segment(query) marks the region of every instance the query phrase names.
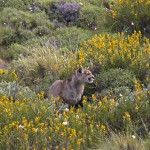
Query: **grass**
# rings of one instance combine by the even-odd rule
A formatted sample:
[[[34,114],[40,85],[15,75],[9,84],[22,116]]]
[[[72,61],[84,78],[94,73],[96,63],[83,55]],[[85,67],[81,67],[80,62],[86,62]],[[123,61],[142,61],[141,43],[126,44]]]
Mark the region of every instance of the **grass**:
[[[130,150],[145,150],[149,147],[146,148],[146,145],[145,145],[143,140],[136,136],[129,133],[118,133],[110,132],[110,138],[107,138],[103,144],[103,145],[98,146],[101,147],[97,149],[100,150],[121,150],[119,149],[125,150],[129,149]]]

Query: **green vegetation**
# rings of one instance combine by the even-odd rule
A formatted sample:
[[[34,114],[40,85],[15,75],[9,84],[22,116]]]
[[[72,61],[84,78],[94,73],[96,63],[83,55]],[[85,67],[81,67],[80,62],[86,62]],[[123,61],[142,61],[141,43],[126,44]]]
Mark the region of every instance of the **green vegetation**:
[[[130,71],[123,69],[118,68],[116,69],[109,69],[109,70],[104,72],[100,72],[100,73],[97,77],[98,81],[97,82],[99,88],[101,89],[116,88],[124,86],[130,87],[128,88],[133,89],[134,82],[136,79],[136,78]]]
[[[150,4],[149,0],[103,0],[99,1],[95,0],[78,0],[74,1],[68,0],[5,0],[0,2],[0,10],[1,14],[0,21],[0,116],[0,150],[25,150],[32,149],[39,150],[52,149],[57,150],[87,149],[112,150],[129,149],[146,150],[150,149],[150,126],[149,122],[150,118],[150,40]],[[51,84],[57,79],[63,79],[68,77],[80,66],[84,67],[88,66],[96,78],[94,84],[87,84],[82,100],[84,107],[76,109],[72,108],[68,109],[66,105],[61,104],[47,97],[48,91]]]

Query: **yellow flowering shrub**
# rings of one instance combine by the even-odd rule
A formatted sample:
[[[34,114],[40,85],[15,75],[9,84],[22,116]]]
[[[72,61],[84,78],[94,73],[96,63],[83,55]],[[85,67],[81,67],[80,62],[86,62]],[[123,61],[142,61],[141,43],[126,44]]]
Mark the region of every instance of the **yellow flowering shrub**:
[[[8,81],[13,81],[17,80],[18,76],[15,70],[11,70],[5,69],[0,68],[0,82],[7,80]]]
[[[11,101],[15,101],[19,99],[23,100],[24,101],[25,99],[25,102],[27,98],[35,98],[36,96],[35,92],[33,92],[28,88],[30,87],[25,87],[20,85],[19,83],[20,81],[16,71],[15,70],[1,69],[0,67],[0,94],[7,95],[7,96]],[[37,98],[42,99],[44,96],[44,92],[42,92],[37,94]]]
[[[10,149],[10,147],[14,149],[42,149],[42,150],[50,148],[59,149],[84,149],[88,147],[92,148],[96,144],[98,143],[99,138],[105,139],[105,138],[110,131],[110,128],[117,130],[122,131],[128,130],[131,122],[137,127],[134,132],[138,132],[138,129],[143,125],[140,118],[142,117],[144,124],[144,128],[147,128],[149,122],[148,117],[150,113],[149,110],[149,91],[144,91],[135,80],[135,89],[132,94],[128,96],[120,95],[120,97],[114,98],[109,98],[108,96],[100,97],[92,93],[92,102],[89,104],[88,99],[85,95],[83,98],[83,108],[76,109],[72,107],[70,110],[66,108],[60,112],[57,105],[51,101],[44,99],[44,92],[40,92],[34,97],[26,97],[24,100],[22,96],[13,102],[13,99],[4,94],[0,94],[0,149]]]
[[[125,36],[124,33],[117,33],[112,35],[107,33],[96,35],[92,38],[82,44],[80,49],[74,54],[71,54],[71,57],[69,67],[70,69],[75,68],[78,66],[84,66],[88,65],[93,67],[95,66],[101,70],[106,70],[110,68],[117,68],[128,69],[134,73],[137,77],[145,81],[145,82],[149,82],[150,62],[149,58],[150,54],[150,43],[148,38],[142,37],[142,35],[140,31],[138,32],[134,31],[133,35],[129,35]]]
[[[106,27],[108,27],[113,31],[117,32],[120,31],[125,31],[130,33],[134,31],[135,30],[141,30],[143,34],[148,35],[147,30],[150,20],[150,12],[149,14],[150,6],[150,1],[148,0],[114,0],[112,4],[111,2],[109,5],[111,9],[111,11],[106,11],[106,21],[107,19]]]

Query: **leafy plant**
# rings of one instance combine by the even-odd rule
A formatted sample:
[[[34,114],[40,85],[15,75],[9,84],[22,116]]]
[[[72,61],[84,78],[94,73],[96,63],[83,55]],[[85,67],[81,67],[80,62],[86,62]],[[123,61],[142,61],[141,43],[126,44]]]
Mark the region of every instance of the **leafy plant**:
[[[2,12],[2,16],[0,20],[0,21],[3,25],[2,24],[3,29],[1,32],[1,39],[2,39],[0,44],[6,46],[10,45],[10,44],[15,42],[22,43],[27,40],[32,38],[36,36],[35,35],[41,36],[45,35],[50,34],[52,29],[53,29],[53,24],[48,20],[48,16],[47,16],[43,13],[37,13],[33,14],[29,12],[25,12],[10,8],[5,8]],[[8,36],[7,33],[12,34],[11,36]]]
[[[27,87],[20,86],[16,81],[12,81],[14,82],[1,82],[0,85],[0,95],[4,95],[3,94],[7,95],[7,97],[11,99],[13,101],[20,99],[21,100],[29,98],[35,98],[36,96],[35,92],[33,92]]]
[[[86,29],[87,28],[89,29],[102,31],[102,29],[105,30],[104,27],[105,18],[103,16],[103,12],[100,6],[92,5],[88,5],[88,4],[84,6],[83,4],[83,8],[82,6],[79,19],[77,22],[77,26],[79,26]]]
[[[142,89],[139,88],[140,95],[132,99],[128,98],[128,99],[122,95],[122,98],[119,103],[114,99],[106,97],[100,99],[93,94],[92,97],[92,102],[90,105],[87,101],[87,97],[83,97],[83,109],[79,109],[75,110],[74,108],[62,110],[62,114],[57,110],[55,102],[52,98],[50,102],[43,98],[43,93],[38,93],[34,99],[29,97],[25,100],[21,99],[16,100],[13,104],[7,95],[0,94],[0,118],[1,122],[0,127],[1,130],[0,135],[0,148],[5,149],[11,147],[15,149],[24,147],[28,150],[30,142],[30,148],[38,148],[42,149],[47,148],[66,148],[80,149],[93,148],[97,148],[98,143],[105,144],[105,146],[118,148],[120,145],[126,148],[128,144],[128,146],[132,147],[137,148],[138,142],[134,137],[145,138],[149,137],[148,133],[149,117],[149,98],[147,97],[147,93],[143,93]],[[120,132],[125,133],[129,132],[131,134],[135,136],[133,137],[123,136],[119,134]],[[106,138],[109,138],[110,143],[106,143],[108,142]],[[119,133],[117,134],[112,134],[114,133],[114,131]],[[138,131],[142,128],[142,130]],[[137,93],[137,87],[136,90]]]
[[[27,10],[29,5],[30,5],[31,1],[29,0],[3,0],[2,2],[1,0],[0,7],[0,11],[7,7],[15,8],[19,10]]]
[[[149,39],[145,38],[142,37],[141,32],[137,32],[135,31],[131,36],[129,35],[124,35],[124,33],[110,34],[105,34],[95,35],[94,37],[83,43],[79,50],[70,58],[70,65],[71,63],[70,69],[74,67],[82,65],[85,66],[91,66],[94,68],[96,68],[95,71],[100,70],[101,72],[113,68],[118,68],[127,69],[134,73],[137,79],[141,80],[142,82],[149,83],[149,77],[148,73],[150,69],[149,50],[150,50],[149,45]]]
[[[80,4],[76,2],[68,2],[64,3],[60,3],[58,7],[58,16],[60,20],[61,20],[68,25],[69,22],[73,22],[77,21],[77,20],[79,17]]]
[[[110,4],[111,10],[106,12],[106,16],[107,22],[106,26],[111,28],[111,31],[118,32],[123,32],[121,31],[132,33],[135,31],[133,30],[139,30],[144,34],[149,36],[150,34],[149,30],[150,20],[150,12],[149,14],[150,5],[148,0],[142,1],[137,0],[135,1],[129,0],[125,1],[121,0],[117,0],[112,4]]]
[[[116,88],[124,86],[126,86],[132,89],[133,89],[134,85],[134,82],[136,79],[135,75],[128,70],[117,68],[115,69],[109,69],[108,71],[102,72],[101,72],[98,74],[96,80],[97,78],[98,89],[102,90],[103,89]]]

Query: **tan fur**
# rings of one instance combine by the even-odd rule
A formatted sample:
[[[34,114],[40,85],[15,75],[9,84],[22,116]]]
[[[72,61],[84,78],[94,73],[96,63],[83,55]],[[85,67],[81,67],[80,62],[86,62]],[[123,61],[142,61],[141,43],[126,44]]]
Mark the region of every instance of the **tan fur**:
[[[70,106],[78,104],[81,100],[82,95],[83,95],[85,85],[86,81],[87,83],[91,83],[93,82],[95,77],[94,76],[91,72],[91,71],[86,68],[81,68],[77,70],[76,69],[75,74],[73,74],[71,78],[64,80],[56,80],[51,86],[49,91],[49,95],[55,97],[55,98],[59,96],[62,100]]]

